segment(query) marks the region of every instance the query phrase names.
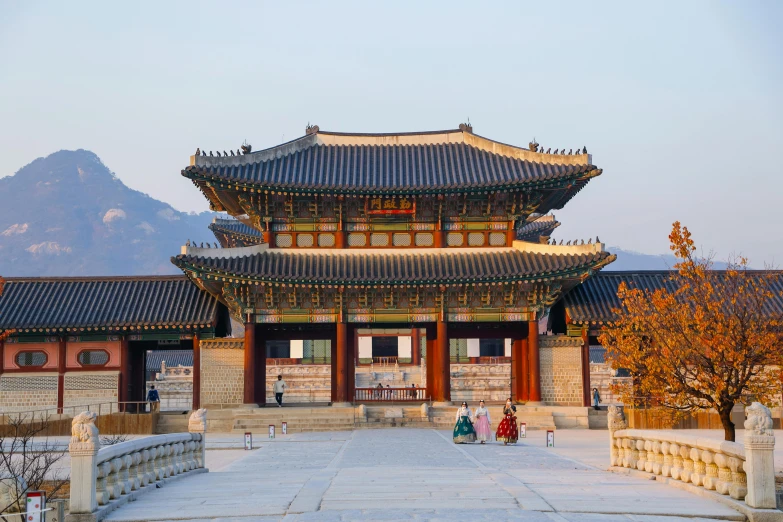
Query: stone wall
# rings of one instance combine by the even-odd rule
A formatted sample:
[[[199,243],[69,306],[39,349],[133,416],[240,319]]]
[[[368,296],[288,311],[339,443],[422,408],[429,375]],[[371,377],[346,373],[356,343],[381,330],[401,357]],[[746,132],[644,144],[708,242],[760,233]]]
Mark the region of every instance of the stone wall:
[[[507,363],[487,364],[465,364],[451,363],[451,397],[453,401],[476,401],[480,400],[491,401],[505,401],[510,395],[510,377],[511,365]]]
[[[118,386],[119,372],[69,372],[64,375],[64,386],[63,403],[64,407],[95,405],[107,403],[113,404],[118,401]]]
[[[244,360],[244,345],[242,339],[217,339],[215,340],[204,340],[200,342],[201,356],[201,401],[202,407],[224,404],[242,404],[244,380],[243,370]]]
[[[582,387],[582,339],[560,335],[554,336],[543,336],[539,337],[541,386],[542,401],[547,405],[570,406],[582,406],[583,402]]]
[[[590,363],[590,384],[591,388],[598,388],[602,405],[615,404],[619,403],[619,397],[612,392],[611,387],[614,384],[628,383],[632,379],[629,377],[616,377],[615,372],[607,363]]]
[[[56,373],[27,373],[23,374],[5,374],[0,377],[0,411],[5,413],[10,412],[27,411],[57,407],[58,378]]]
[[[267,403],[274,402],[273,384],[281,374],[288,388],[284,394],[284,402],[298,403],[319,402],[331,402],[331,365],[288,365],[272,366],[267,364]]]

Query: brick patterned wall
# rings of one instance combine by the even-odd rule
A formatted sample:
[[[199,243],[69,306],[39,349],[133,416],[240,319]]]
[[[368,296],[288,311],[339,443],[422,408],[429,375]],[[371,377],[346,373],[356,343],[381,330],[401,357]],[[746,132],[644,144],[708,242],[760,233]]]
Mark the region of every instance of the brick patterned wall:
[[[541,336],[539,340],[542,401],[547,405],[568,406],[582,406],[582,357],[581,353],[582,339],[559,335],[555,336]]]
[[[483,364],[462,364],[452,363],[450,367],[451,375],[451,401],[477,401],[482,399],[492,401],[504,401],[510,396],[511,368],[510,363]]]
[[[0,411],[9,412],[26,411],[49,408],[57,408],[57,374],[40,374],[32,373],[30,374],[5,374],[0,377]]]
[[[106,403],[114,403],[118,401],[119,372],[68,372],[64,378],[64,394],[63,399],[65,407],[76,406],[96,405]]]
[[[244,358],[243,339],[233,340],[207,340],[201,341],[201,402],[202,406],[217,404],[242,404],[244,380],[243,374]]]

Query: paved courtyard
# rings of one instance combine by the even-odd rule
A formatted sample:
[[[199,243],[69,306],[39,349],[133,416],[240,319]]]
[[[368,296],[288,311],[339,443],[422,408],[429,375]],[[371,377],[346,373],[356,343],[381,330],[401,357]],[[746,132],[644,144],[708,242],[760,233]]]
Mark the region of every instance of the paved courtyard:
[[[110,514],[107,520],[118,521],[162,520],[283,520],[287,521],[410,520],[640,521],[664,521],[745,520],[737,512],[721,504],[654,481],[611,473],[590,465],[591,458],[577,460],[569,455],[567,447],[554,451],[543,446],[543,435],[533,432],[525,442],[512,447],[499,444],[453,445],[448,431],[400,429],[298,434],[260,443],[260,449],[245,452],[234,450],[211,451],[208,457],[209,473],[177,480]],[[568,433],[571,440],[576,440],[577,430]]]

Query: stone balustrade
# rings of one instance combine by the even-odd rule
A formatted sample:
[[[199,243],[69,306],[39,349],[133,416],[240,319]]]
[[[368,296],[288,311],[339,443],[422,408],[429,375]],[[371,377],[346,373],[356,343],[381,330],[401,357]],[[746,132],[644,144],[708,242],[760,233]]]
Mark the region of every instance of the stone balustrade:
[[[98,431],[95,425],[96,413],[84,412],[75,417],[72,422],[72,437],[69,446],[71,461],[70,512],[67,520],[72,522],[95,521],[145,489],[154,489],[157,483],[191,471],[205,469],[206,409],[193,412],[189,420],[189,432],[152,436],[135,439],[101,448]]]
[[[774,450],[775,440],[772,428],[772,418],[769,409],[759,403],[754,403],[748,409],[743,443],[725,441],[683,434],[673,431],[628,429],[621,406],[610,406],[608,422],[610,436],[611,466],[633,469],[653,475],[672,479],[719,493],[744,502],[749,508],[766,509],[776,509],[774,465]]]

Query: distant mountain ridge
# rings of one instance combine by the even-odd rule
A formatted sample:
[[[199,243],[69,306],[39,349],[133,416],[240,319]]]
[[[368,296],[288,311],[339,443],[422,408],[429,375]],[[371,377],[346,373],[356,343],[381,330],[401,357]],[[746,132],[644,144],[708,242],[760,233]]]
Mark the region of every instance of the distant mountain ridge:
[[[175,274],[180,272],[170,263],[170,256],[179,254],[181,245],[188,239],[214,242],[214,237],[207,228],[213,216],[209,212],[193,215],[177,211],[167,204],[125,186],[100,160],[98,156],[87,150],[63,151],[35,160],[11,176],[0,178],[0,274],[6,277],[23,276],[78,276]]]
[[[125,186],[91,151],[81,150],[60,151],[31,162],[12,176],[0,178],[0,274],[6,277],[47,276],[163,275],[180,273],[170,262],[170,256],[179,254],[180,248],[188,239],[213,243],[216,239],[207,228],[215,213],[189,214],[177,211],[167,204]],[[607,270],[666,270],[676,262],[671,255],[645,255],[610,246],[610,251],[618,255],[618,260],[608,266]]]

